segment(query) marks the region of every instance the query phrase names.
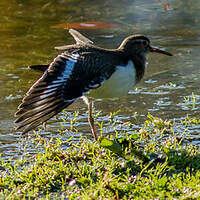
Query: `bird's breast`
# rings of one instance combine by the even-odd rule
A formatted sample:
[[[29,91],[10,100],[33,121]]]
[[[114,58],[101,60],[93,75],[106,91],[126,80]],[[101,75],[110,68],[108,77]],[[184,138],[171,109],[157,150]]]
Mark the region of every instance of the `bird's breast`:
[[[129,91],[133,88],[136,83],[136,70],[134,65],[132,61],[130,60],[127,64],[127,65],[120,66],[116,66],[116,70],[115,71],[108,80],[106,80],[102,86],[96,89],[91,90],[88,96],[90,96],[96,98],[112,98],[119,97],[127,95]]]

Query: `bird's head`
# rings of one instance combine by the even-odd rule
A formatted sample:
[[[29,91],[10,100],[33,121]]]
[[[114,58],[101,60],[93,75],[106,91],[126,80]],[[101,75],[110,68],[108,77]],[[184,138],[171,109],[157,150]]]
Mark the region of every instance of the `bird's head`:
[[[146,37],[142,35],[133,35],[124,39],[118,48],[118,49],[122,50],[127,53],[127,54],[131,56],[132,55],[137,54],[146,56],[144,55],[149,52],[154,52],[164,54],[170,56],[172,56],[172,54],[168,52],[162,50],[151,46],[150,44],[150,40]]]

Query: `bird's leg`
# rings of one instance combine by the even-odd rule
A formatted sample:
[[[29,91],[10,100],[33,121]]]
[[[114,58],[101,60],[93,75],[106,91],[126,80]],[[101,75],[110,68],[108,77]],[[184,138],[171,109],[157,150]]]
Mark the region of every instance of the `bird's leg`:
[[[91,130],[92,133],[96,141],[97,139],[98,141],[98,137],[96,133],[94,123],[94,119],[92,113],[93,103],[91,102],[89,102],[88,98],[84,96],[82,98],[85,103],[87,104],[88,108],[88,113],[89,111],[88,116],[88,120]]]
[[[47,123],[45,122],[44,121],[42,125],[44,129],[45,131],[46,129],[46,127]]]
[[[89,110],[88,119],[90,125],[91,131],[96,141],[97,139],[98,141],[98,139],[95,129],[94,123],[94,119],[92,113],[93,103],[91,102],[89,102],[88,109]]]

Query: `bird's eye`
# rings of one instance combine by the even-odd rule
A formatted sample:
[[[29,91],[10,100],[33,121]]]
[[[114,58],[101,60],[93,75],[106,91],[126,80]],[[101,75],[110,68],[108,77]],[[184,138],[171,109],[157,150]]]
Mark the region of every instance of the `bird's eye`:
[[[145,41],[142,42],[144,47],[147,47],[149,45],[147,41],[143,40]]]

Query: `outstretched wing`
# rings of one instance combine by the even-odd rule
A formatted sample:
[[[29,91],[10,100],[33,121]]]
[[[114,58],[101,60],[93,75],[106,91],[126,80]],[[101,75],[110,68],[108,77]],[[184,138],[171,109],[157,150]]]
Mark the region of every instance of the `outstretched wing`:
[[[89,39],[87,38],[77,31],[73,29],[69,29],[69,32],[73,37],[76,42],[76,44],[85,45],[91,45],[94,43]],[[61,46],[55,47],[55,49],[60,50],[65,50],[67,49],[69,45],[63,45],[65,46]]]
[[[87,38],[77,31],[73,29],[69,29],[69,33],[72,35],[76,42],[76,44],[81,45],[92,45],[93,43],[92,41]],[[37,71],[44,72],[48,69],[49,65],[32,65],[30,66],[29,67],[29,68]],[[63,46],[55,47],[55,49],[60,50],[65,50],[69,49],[69,46],[71,45],[65,45]]]
[[[26,94],[24,98],[18,108],[19,109],[16,115],[18,117],[14,123],[19,123],[18,130],[25,127],[23,133],[26,133],[44,122],[45,122],[60,112],[72,103],[78,98],[85,94],[91,89],[101,86],[105,80],[110,77],[114,70],[114,65],[110,65],[104,61],[101,61],[102,59],[98,54],[90,55],[94,53],[88,52],[84,52],[82,55],[80,52],[72,53],[68,53],[64,52],[64,53],[56,57],[49,67],[40,79],[36,81]]]

